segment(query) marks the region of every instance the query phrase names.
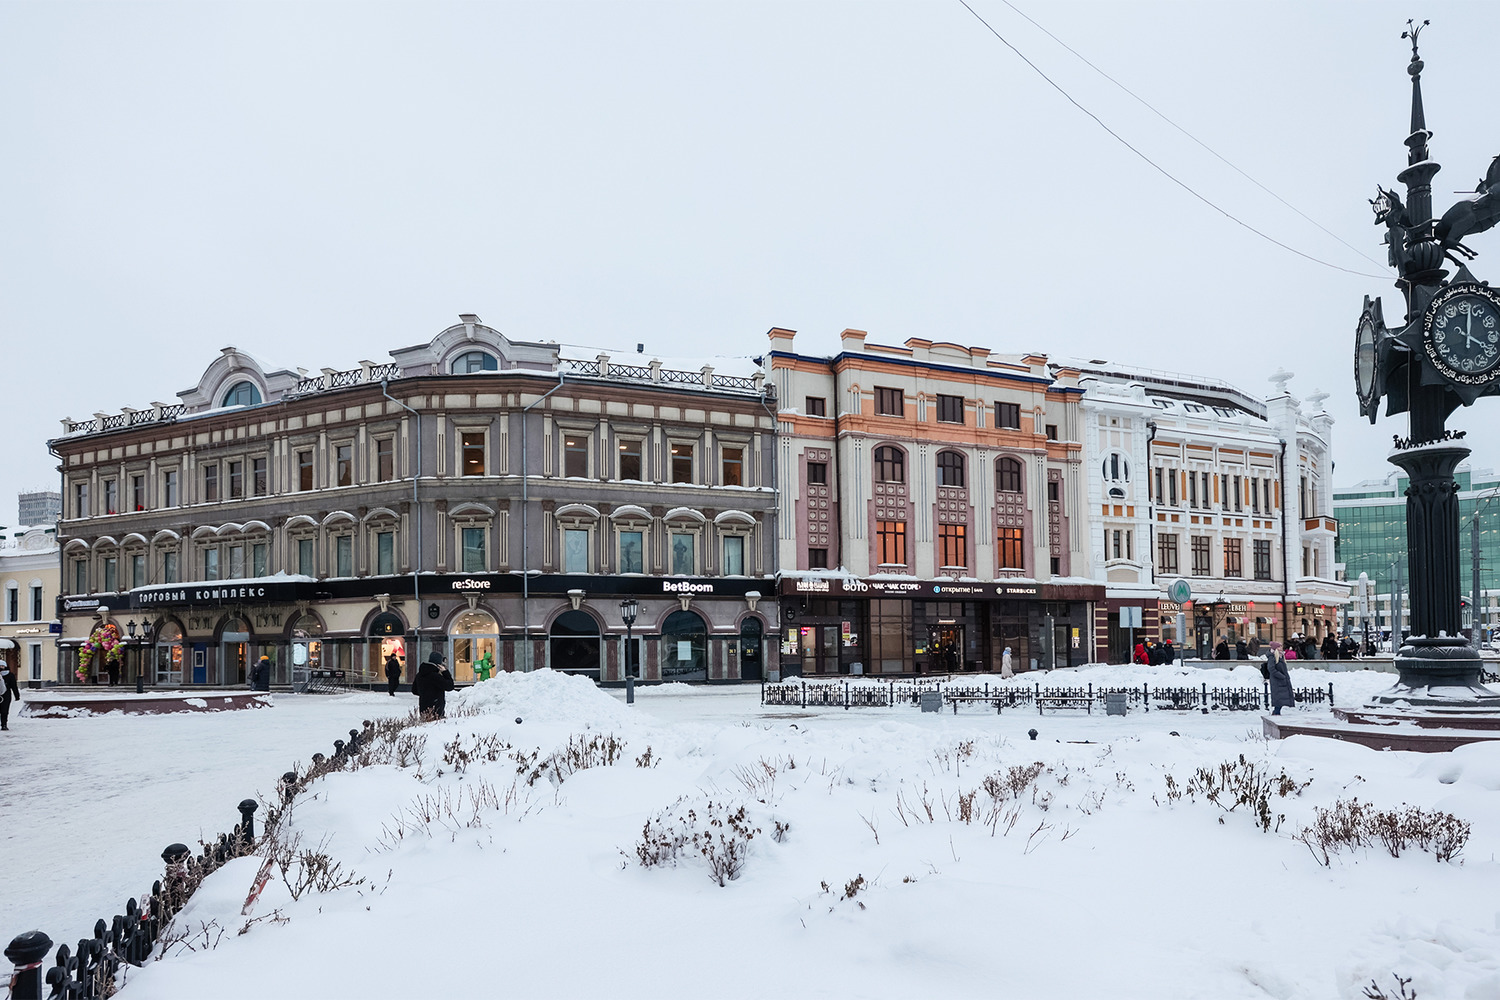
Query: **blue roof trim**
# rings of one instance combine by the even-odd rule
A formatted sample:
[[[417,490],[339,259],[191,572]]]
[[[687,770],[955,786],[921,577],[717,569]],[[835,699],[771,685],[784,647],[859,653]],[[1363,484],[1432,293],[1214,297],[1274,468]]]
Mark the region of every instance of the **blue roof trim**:
[[[881,363],[957,373],[983,376],[989,378],[1034,383],[1054,388],[1055,380],[1020,374],[990,372],[980,369],[893,358],[879,357]],[[870,358],[870,354],[858,354],[843,352],[831,357],[808,356],[790,352],[770,351],[769,357],[816,362],[834,365],[844,358]],[[1057,391],[1083,393],[1082,389],[1056,386]]]

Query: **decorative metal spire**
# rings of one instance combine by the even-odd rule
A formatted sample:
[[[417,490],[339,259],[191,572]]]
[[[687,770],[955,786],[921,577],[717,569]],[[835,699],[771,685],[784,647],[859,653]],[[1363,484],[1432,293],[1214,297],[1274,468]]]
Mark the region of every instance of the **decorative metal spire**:
[[[1403,225],[1405,266],[1401,268],[1410,314],[1413,308],[1412,285],[1437,285],[1445,276],[1442,247],[1433,241],[1434,225],[1432,198],[1432,178],[1442,168],[1431,157],[1428,144],[1432,134],[1426,127],[1420,84],[1421,73],[1424,65],[1418,53],[1418,37],[1429,22],[1424,20],[1420,25],[1409,19],[1402,37],[1412,42],[1412,56],[1408,68],[1412,83],[1411,132],[1404,142],[1408,149],[1408,165],[1397,177],[1407,187],[1407,194]]]
[[[1409,139],[1407,144],[1412,148],[1409,154],[1409,165],[1428,158],[1425,140],[1431,135],[1426,131],[1424,111],[1420,87],[1420,75],[1424,65],[1418,54],[1418,41],[1421,31],[1431,23],[1426,19],[1418,26],[1409,18],[1407,22],[1408,28],[1400,37],[1411,40],[1412,56],[1407,70],[1412,79],[1411,133],[1413,138],[1421,135],[1420,151]]]

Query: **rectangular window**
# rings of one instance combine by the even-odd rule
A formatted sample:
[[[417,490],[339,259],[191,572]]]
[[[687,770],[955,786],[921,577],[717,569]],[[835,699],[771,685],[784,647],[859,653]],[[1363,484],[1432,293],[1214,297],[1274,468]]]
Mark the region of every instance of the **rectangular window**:
[[[1154,472],[1154,493],[1152,499],[1158,503],[1164,503],[1164,473],[1162,469],[1158,467]]]
[[[808,548],[808,565],[809,569],[824,569],[828,568],[828,551],[826,547]]]
[[[89,488],[87,483],[76,483],[75,488],[74,517],[89,517]]]
[[[826,485],[827,481],[827,463],[823,462],[808,462],[807,467],[807,480],[809,484],[816,485]]]
[[[1049,480],[1047,484],[1047,498],[1049,502],[1060,502],[1060,482],[1057,480]]]
[[[203,500],[207,502],[217,501],[219,497],[219,472],[217,464],[208,464],[203,467]]]
[[[876,411],[878,415],[904,417],[904,395],[902,390],[898,388],[877,387],[875,388],[876,404]]]
[[[1178,503],[1178,475],[1176,470],[1168,469],[1166,473],[1168,489],[1167,496],[1167,506],[1177,507]]]
[[[964,399],[960,396],[940,394],[937,397],[937,418],[939,422],[964,424]]]
[[[485,476],[485,435],[481,433],[462,433],[461,438],[461,476]]]
[[[1308,546],[1302,546],[1302,564],[1301,575],[1305,577],[1309,576],[1310,564],[1310,550]]]
[[[387,482],[394,479],[394,438],[382,438],[375,441],[376,453],[377,479],[382,482]]]
[[[298,491],[310,491],[314,489],[314,475],[313,452],[310,450],[297,452],[298,482]]]
[[[1242,477],[1237,475],[1233,477],[1234,491],[1234,510],[1238,512],[1242,511],[1243,483]]]
[[[1237,578],[1242,576],[1242,543],[1240,539],[1225,539],[1224,544],[1224,576]]]
[[[1044,429],[1046,440],[1055,441],[1059,440],[1059,434],[1057,425],[1053,424],[1046,424]]]
[[[1260,481],[1255,478],[1250,478],[1249,484],[1251,499],[1251,512],[1257,514],[1260,512]]]
[[[1020,429],[1020,407],[1019,403],[996,402],[994,406],[995,420],[995,427],[1002,429]]]
[[[722,575],[739,576],[744,575],[744,554],[745,538],[741,536],[725,536],[723,540],[723,549],[724,553]]]
[[[1192,573],[1196,576],[1207,576],[1211,574],[1211,538],[1204,536],[1193,536],[1191,540],[1192,556]]]
[[[1110,532],[1112,544],[1110,548],[1111,553],[1110,558],[1116,560],[1121,559],[1123,555],[1122,548],[1122,532],[1118,528]]]
[[[252,495],[258,497],[268,495],[268,462],[266,458],[260,457],[252,459]]]
[[[1210,474],[1204,471],[1201,475],[1202,486],[1201,501],[1201,506],[1205,509],[1211,509],[1212,505]]]
[[[395,571],[394,566],[394,531],[376,532],[376,571],[378,575],[393,575]]]
[[[808,396],[805,401],[806,403],[806,414],[810,416],[826,416],[826,401],[824,397],[818,397]]]
[[[131,477],[131,509],[135,511],[142,511],[146,510],[145,475],[136,475]]]
[[[219,579],[219,551],[217,547],[211,547],[204,550],[203,557],[203,579],[207,581],[215,581]]]
[[[251,546],[251,573],[254,578],[261,578],[268,575],[267,548],[266,543],[256,543]]]
[[[1020,527],[999,528],[998,537],[999,563],[1000,568],[1015,569],[1024,569],[1023,532]]]
[[[1271,542],[1267,540],[1255,540],[1253,544],[1254,576],[1256,580],[1268,581],[1272,579],[1271,562]]]
[[[297,540],[297,572],[302,575],[309,576],[316,576],[315,546],[313,538],[302,538]]]
[[[1158,559],[1157,572],[1165,574],[1174,574],[1178,572],[1178,537],[1174,534],[1160,534],[1158,538]]]
[[[115,514],[119,513],[118,481],[114,479],[106,479],[104,483],[105,514]]]
[[[462,551],[461,568],[463,572],[483,572],[486,568],[486,546],[485,529],[481,527],[466,527],[462,529],[461,544]]]
[[[73,593],[78,594],[89,594],[87,561],[81,559],[74,562],[74,584]]]
[[[588,438],[580,435],[565,435],[564,440],[563,473],[565,477],[587,478],[588,473]]]
[[[103,561],[103,588],[104,592],[115,593],[118,589],[118,561],[116,557],[105,557]]]
[[[335,459],[336,463],[335,476],[336,485],[340,487],[353,486],[353,446],[349,444],[341,444],[335,446]]]
[[[1125,534],[1126,552],[1126,560],[1134,560],[1133,547],[1133,530],[1126,530]]]
[[[231,545],[229,549],[229,570],[228,579],[243,579],[245,575],[245,550],[243,545]]]
[[[939,543],[941,566],[957,568],[967,566],[966,534],[966,525],[942,524],[939,528]]]
[[[670,448],[671,460],[671,483],[691,483],[693,479],[693,446],[688,444],[672,444]]]
[[[880,565],[906,565],[906,521],[878,521],[877,526],[878,555]]]
[[[335,549],[336,577],[353,577],[352,552],[352,535],[340,535],[335,537]]]
[[[644,564],[643,555],[643,531],[625,530],[620,532],[619,537],[620,556],[619,565],[619,573],[642,573]]]
[[[722,485],[729,486],[743,486],[743,448],[723,448],[722,453]]]
[[[162,583],[170,584],[179,582],[178,561],[178,553],[174,551],[167,551],[162,554]]]
[[[1188,506],[1195,509],[1198,505],[1198,492],[1197,488],[1198,482],[1196,472],[1189,472],[1187,479],[1189,491],[1188,496]]]
[[[585,529],[565,529],[563,533],[563,573],[589,573],[589,531]]]
[[[1301,516],[1305,518],[1312,516],[1309,507],[1308,477],[1302,475],[1299,482],[1299,508]]]
[[[31,620],[38,621],[43,618],[43,588],[40,586],[31,586]]]
[[[244,497],[244,477],[242,461],[233,461],[228,463],[229,495],[232,500]]]
[[[6,622],[13,622],[19,620],[19,589],[13,586],[7,588],[6,613]]]
[[[643,479],[642,444],[641,440],[621,440],[618,446],[619,454],[619,479],[624,480],[632,480],[639,481]]]
[[[671,538],[671,573],[677,575],[692,575],[696,570],[695,553],[695,535],[688,533],[672,533]]]
[[[42,647],[40,643],[29,643],[30,663],[30,680],[34,682],[41,682],[43,666],[42,659]]]

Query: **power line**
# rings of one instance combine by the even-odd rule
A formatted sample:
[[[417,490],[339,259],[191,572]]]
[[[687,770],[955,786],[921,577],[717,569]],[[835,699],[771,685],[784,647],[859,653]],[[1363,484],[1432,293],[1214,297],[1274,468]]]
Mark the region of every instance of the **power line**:
[[[1008,0],[1001,0],[1010,8],[1096,72],[1145,107],[1162,120],[1267,194],[1324,233],[1376,266],[1387,266],[1350,243],[1312,218],[1222,155],[1101,68]]]
[[[1077,109],[1091,119],[1112,137],[1146,163],[1196,199],[1236,224],[1267,241],[1297,256],[1329,268],[1353,275],[1387,281],[1390,276],[1361,272],[1332,263],[1298,250],[1258,229],[1218,205],[1164,168],[1107,125],[1094,113],[1082,105],[975,11],[966,0],[958,1],[992,34]]]

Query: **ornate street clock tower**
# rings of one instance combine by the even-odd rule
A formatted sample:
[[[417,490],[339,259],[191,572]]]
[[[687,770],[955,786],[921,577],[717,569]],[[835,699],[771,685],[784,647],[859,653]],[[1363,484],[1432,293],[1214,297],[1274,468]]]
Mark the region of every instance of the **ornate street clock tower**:
[[[1386,329],[1381,300],[1366,297],[1355,338],[1355,381],[1362,412],[1374,423],[1384,398],[1387,416],[1409,413],[1409,437],[1397,437],[1389,460],[1407,473],[1407,558],[1411,584],[1411,639],[1401,646],[1395,661],[1401,677],[1396,686],[1373,699],[1373,703],[1441,709],[1500,709],[1500,695],[1481,685],[1479,653],[1460,636],[1459,505],[1454,469],[1471,452],[1460,443],[1465,433],[1447,430],[1445,421],[1460,406],[1470,406],[1479,396],[1500,394],[1500,294],[1472,275],[1466,264],[1477,255],[1461,241],[1493,227],[1500,218],[1500,155],[1494,159],[1473,194],[1452,205],[1438,220],[1433,217],[1431,181],[1441,167],[1430,158],[1420,84],[1423,65],[1416,48],[1423,24],[1407,23],[1412,52],[1408,69],[1412,82],[1411,131],[1407,138],[1408,166],[1396,178],[1407,188],[1405,205],[1396,191],[1379,188],[1371,203],[1378,224],[1386,226],[1385,240],[1405,303],[1405,317],[1397,330]],[[1447,263],[1457,266],[1450,280]]]

